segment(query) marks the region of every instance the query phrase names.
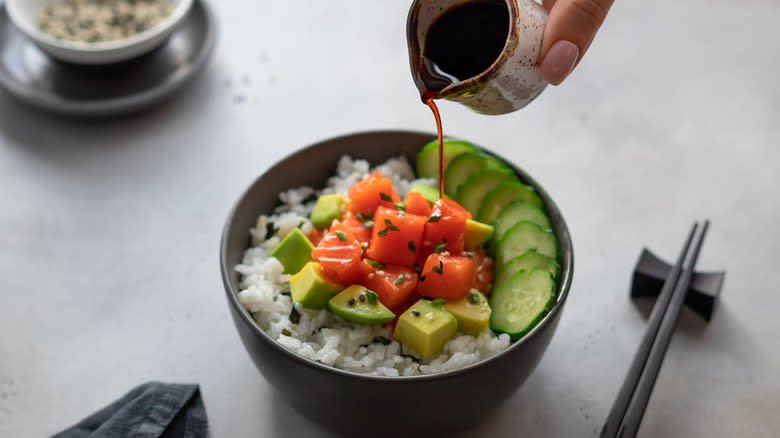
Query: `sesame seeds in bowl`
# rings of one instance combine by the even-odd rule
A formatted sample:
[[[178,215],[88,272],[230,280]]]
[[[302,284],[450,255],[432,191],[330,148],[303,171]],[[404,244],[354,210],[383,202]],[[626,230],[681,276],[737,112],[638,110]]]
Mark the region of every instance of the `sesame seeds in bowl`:
[[[6,0],[6,6],[9,16],[15,25],[42,50],[55,59],[71,63],[94,65],[116,63],[140,56],[160,46],[187,15],[194,0]]]

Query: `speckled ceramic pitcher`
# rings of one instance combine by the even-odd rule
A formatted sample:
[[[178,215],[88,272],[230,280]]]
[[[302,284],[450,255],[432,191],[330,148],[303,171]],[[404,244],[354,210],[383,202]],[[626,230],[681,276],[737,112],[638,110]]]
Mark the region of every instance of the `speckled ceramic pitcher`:
[[[540,94],[547,84],[540,75],[538,63],[542,37],[548,14],[541,5],[532,0],[504,0],[508,9],[509,22],[507,40],[497,59],[487,69],[476,75],[453,83],[432,94],[433,99],[446,99],[461,103],[480,113],[487,114],[504,114],[523,108]],[[407,33],[410,61],[414,78],[419,88],[421,83],[420,69],[426,36],[433,22],[443,13],[453,8],[475,0],[414,0],[410,10],[407,23]]]

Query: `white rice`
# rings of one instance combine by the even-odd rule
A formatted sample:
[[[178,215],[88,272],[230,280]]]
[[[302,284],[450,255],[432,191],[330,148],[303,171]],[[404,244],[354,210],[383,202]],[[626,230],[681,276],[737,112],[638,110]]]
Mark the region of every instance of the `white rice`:
[[[391,179],[399,196],[403,197],[413,183],[423,183],[435,187],[432,179],[414,179],[414,172],[405,158],[393,158],[373,169],[363,160],[354,160],[344,155],[339,161],[336,175],[329,179],[325,188],[319,191],[305,186],[279,193],[282,204],[269,216],[261,215],[255,228],[250,230],[254,246],[246,251],[242,263],[235,268],[241,275],[239,299],[256,320],[259,326],[282,345],[308,359],[349,371],[379,376],[410,376],[446,372],[467,366],[493,355],[509,346],[510,340],[507,334],[497,335],[488,330],[477,338],[459,333],[445,345],[443,353],[422,361],[413,357],[415,352],[395,341],[388,342],[392,337],[391,331],[383,327],[362,325],[349,322],[327,310],[309,310],[291,302],[289,294],[289,274],[284,274],[281,263],[269,255],[285,235],[298,226],[307,234],[313,229],[308,218],[316,201],[315,195],[337,193],[346,196],[349,188],[373,170]],[[296,324],[289,319],[294,307],[300,318]]]

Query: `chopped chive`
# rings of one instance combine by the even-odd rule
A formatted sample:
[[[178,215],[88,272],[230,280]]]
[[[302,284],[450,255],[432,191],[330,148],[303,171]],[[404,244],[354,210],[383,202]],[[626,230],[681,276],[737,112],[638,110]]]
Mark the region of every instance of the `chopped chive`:
[[[408,358],[412,361],[419,364],[422,363],[422,360],[414,356],[407,354],[405,354],[401,353],[400,356],[404,358]]]
[[[383,229],[378,232],[378,236],[381,237],[385,237],[387,235],[388,231],[388,229],[386,228],[384,229]]]
[[[287,329],[282,329],[281,334],[285,335],[286,336],[292,336],[292,333]]]
[[[367,242],[361,242],[360,245],[362,250],[365,250],[367,248],[368,244]]]
[[[360,212],[356,212],[355,215],[361,222],[364,222],[366,219],[364,215]]]
[[[365,217],[370,220],[373,219],[374,213],[370,210],[365,213]]]
[[[372,266],[378,269],[383,269],[387,266],[385,264],[372,260],[368,260],[368,263]]]
[[[373,338],[372,343],[380,343],[384,345],[388,345],[393,342],[383,336],[377,336]]]
[[[416,253],[416,246],[415,246],[413,241],[409,241],[408,243],[408,247],[409,249],[412,253]]]
[[[416,261],[413,266],[414,271],[418,274],[420,274],[422,270],[422,269]]]
[[[400,211],[406,211],[406,206],[402,203],[395,203],[395,208]]]
[[[431,302],[430,304],[435,307],[440,307],[448,303],[447,302],[445,299],[443,299],[439,298]]]
[[[374,223],[372,220],[366,220],[363,224],[365,228],[369,228],[373,227]]]
[[[300,221],[297,227],[297,228],[301,228],[304,225],[305,221],[301,220],[303,221]]]
[[[394,231],[400,231],[397,226],[396,226],[388,219],[384,219],[384,222],[388,229]]]
[[[392,197],[384,193],[380,192],[380,198],[384,201],[391,202],[393,201]]]
[[[394,280],[394,284],[397,285],[404,281],[404,274],[399,274],[399,276]]]
[[[467,251],[466,253],[467,257],[472,258],[474,257],[475,253],[471,251]]]
[[[473,292],[470,292],[468,296],[468,301],[472,304],[479,304],[480,300],[480,299],[477,293]]]
[[[298,312],[294,306],[293,305],[291,312],[289,316],[289,320],[294,324],[298,324],[302,315]]]
[[[377,298],[378,298],[376,293],[372,291],[368,290],[366,290],[366,294],[367,300],[369,304],[377,304]]]
[[[447,244],[446,241],[444,241],[439,243],[434,247],[433,252],[434,253],[440,253],[445,249]]]
[[[268,222],[266,225],[266,230],[265,239],[269,239],[279,231],[279,227],[275,226],[274,222]]]
[[[440,265],[438,266],[433,266],[431,270],[436,273],[442,275],[443,273],[443,264],[440,259]]]
[[[335,231],[336,236],[342,241],[347,241],[347,237],[346,236],[342,231],[337,231],[339,230]]]
[[[427,222],[438,222],[441,218],[441,214],[437,212],[437,213],[432,214],[428,219]]]

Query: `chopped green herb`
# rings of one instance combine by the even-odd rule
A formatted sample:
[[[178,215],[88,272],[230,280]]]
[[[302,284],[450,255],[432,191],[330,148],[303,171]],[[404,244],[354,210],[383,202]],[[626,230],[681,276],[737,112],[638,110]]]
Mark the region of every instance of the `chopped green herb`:
[[[438,222],[441,218],[441,214],[437,212],[435,213],[434,213],[428,218],[427,222]]]
[[[414,271],[418,274],[420,274],[422,270],[422,269],[416,261],[413,266]]]
[[[287,329],[282,329],[281,334],[285,335],[286,336],[292,336],[292,333]]]
[[[441,260],[439,266],[433,266],[431,269],[433,272],[438,274],[443,275],[443,264]]]
[[[422,360],[412,355],[401,353],[403,354],[400,354],[401,357],[408,358],[414,362],[418,363],[418,364],[422,363]]]
[[[447,302],[445,299],[443,299],[439,298],[431,302],[430,305],[436,307],[440,307],[448,303]]]
[[[388,229],[392,231],[400,231],[397,226],[396,226],[388,219],[384,219],[384,222]]]
[[[445,249],[447,244],[446,241],[442,241],[444,242],[441,242],[434,246],[433,253],[440,253]]]
[[[384,345],[388,345],[393,342],[391,341],[386,338],[382,336],[377,336],[373,338],[372,343],[380,343]]]
[[[266,225],[266,228],[265,239],[268,239],[275,235],[279,230],[279,227],[276,227],[274,223],[269,221]]]
[[[404,281],[405,277],[404,278],[404,274],[399,274],[399,276],[394,280],[394,284],[397,285]]]
[[[360,245],[362,250],[365,250],[367,248],[368,244],[367,242],[361,242],[361,244]]]
[[[303,221],[300,221],[297,227],[297,228],[301,228],[304,225],[305,221],[301,220]]]
[[[355,215],[361,222],[364,222],[366,219],[364,215],[360,212],[356,212]]]
[[[380,198],[384,201],[391,202],[393,201],[392,197],[384,193],[380,192]]]
[[[342,241],[347,241],[347,237],[346,236],[342,231],[337,231],[339,230],[335,231],[336,236]]]
[[[368,260],[368,263],[372,266],[378,269],[383,269],[387,266],[386,265],[380,262],[372,260]]]
[[[298,312],[294,306],[293,305],[291,312],[289,316],[289,320],[294,324],[298,324],[302,315]]]
[[[283,291],[278,293],[281,295],[286,296],[291,296],[291,292],[287,291]]]
[[[406,211],[406,206],[402,203],[395,203],[395,208],[400,211]]]
[[[366,220],[363,224],[365,228],[369,228],[373,227],[374,223],[372,220]]]
[[[472,292],[470,294],[469,292],[468,299],[469,303],[474,304],[479,304],[480,300],[478,293]]]
[[[425,274],[424,276],[423,274],[419,279],[420,282],[424,282],[426,278]]]
[[[412,253],[416,253],[416,246],[415,246],[413,241],[409,241],[408,243],[408,247],[409,249]]]
[[[471,251],[467,251],[466,253],[467,257],[472,258],[474,257],[475,253]]]
[[[377,295],[374,291],[366,290],[367,303],[372,304],[377,304]]]
[[[365,213],[365,217],[370,220],[373,219],[374,213],[370,210]]]
[[[385,237],[387,235],[388,231],[388,229],[386,228],[384,229],[383,229],[378,232],[378,236],[381,237]]]

